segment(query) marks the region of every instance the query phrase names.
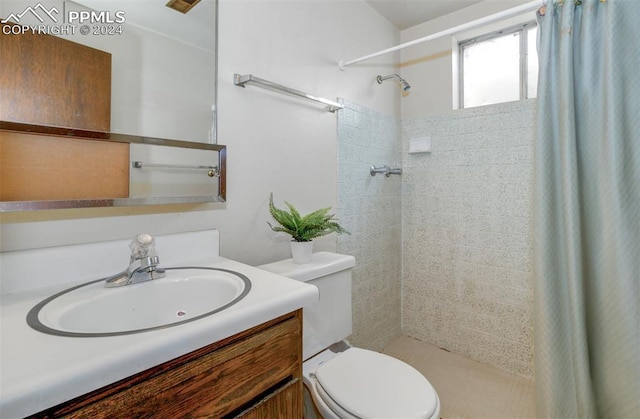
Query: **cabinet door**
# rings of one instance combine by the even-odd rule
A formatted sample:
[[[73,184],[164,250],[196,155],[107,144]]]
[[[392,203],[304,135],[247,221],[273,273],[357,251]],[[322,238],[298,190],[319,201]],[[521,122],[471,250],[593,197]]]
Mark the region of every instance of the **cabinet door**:
[[[51,35],[30,32],[9,34],[3,30],[0,40],[0,119],[4,122],[92,131],[108,132],[110,128],[111,98],[111,54]],[[0,179],[0,201],[25,201],[127,198],[129,185],[129,144],[4,132],[0,132]],[[14,25],[0,23],[3,29]]]
[[[95,141],[73,138],[58,138],[28,134],[0,132],[0,201],[23,201],[127,198],[129,194],[129,144],[104,141]]]
[[[110,131],[111,97],[111,54],[51,35],[27,33],[21,34],[0,35],[0,49],[2,56],[0,63],[0,119],[13,122],[96,131]]]
[[[302,418],[303,414],[303,395],[302,380],[298,378],[290,382],[286,385],[259,402],[255,406],[239,415],[238,419],[289,419]]]

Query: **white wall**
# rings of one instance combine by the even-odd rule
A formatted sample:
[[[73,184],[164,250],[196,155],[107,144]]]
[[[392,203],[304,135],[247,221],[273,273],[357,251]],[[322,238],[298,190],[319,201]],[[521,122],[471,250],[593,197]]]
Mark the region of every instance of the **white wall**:
[[[361,1],[285,0],[222,1],[219,93],[222,106],[220,112],[220,139],[229,146],[229,200],[228,210],[220,216],[224,250],[235,257],[253,261],[265,261],[288,255],[288,238],[282,237],[274,242],[274,234],[266,228],[268,192],[273,192],[278,206],[286,199],[305,213],[323,206],[337,207],[337,117],[320,106],[253,87],[240,88],[232,84],[233,73],[250,73],[262,78],[333,100],[338,96],[360,100],[388,113],[399,113],[399,103],[393,91],[378,88],[375,78],[380,66],[341,71],[336,66],[337,59],[399,42],[399,32]],[[336,240],[334,236],[318,241],[319,249],[335,250]],[[231,234],[237,234],[239,239],[224,241]],[[225,33],[234,42],[225,42]],[[226,231],[228,222],[234,226]],[[258,25],[260,30],[248,30]],[[383,65],[388,71],[394,67]]]
[[[219,143],[228,145],[227,204],[169,206],[150,208],[128,208],[61,210],[1,214],[0,246],[3,251],[125,238],[142,231],[156,234],[216,227],[221,230],[221,253],[236,260],[257,264],[289,256],[287,239],[270,232],[266,224],[269,219],[267,208],[268,194],[273,190],[277,204],[287,199],[306,213],[321,206],[337,206],[336,116],[315,105],[252,87],[242,89],[232,84],[233,73],[248,73],[326,98],[345,97],[387,114],[399,114],[399,97],[396,89],[384,89],[374,81],[377,74],[397,71],[393,64],[397,57],[389,56],[341,72],[335,64],[338,59],[355,57],[397,44],[400,32],[361,0],[221,0],[219,41]],[[317,249],[335,250],[337,239],[333,236],[319,240]]]

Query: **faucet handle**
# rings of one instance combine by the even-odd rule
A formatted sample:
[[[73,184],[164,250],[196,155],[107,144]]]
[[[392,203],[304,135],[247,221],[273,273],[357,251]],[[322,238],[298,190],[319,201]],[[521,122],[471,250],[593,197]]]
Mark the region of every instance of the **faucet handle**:
[[[149,234],[144,233],[135,236],[129,246],[131,250],[131,260],[139,259],[147,257],[157,256],[155,249],[155,239]]]

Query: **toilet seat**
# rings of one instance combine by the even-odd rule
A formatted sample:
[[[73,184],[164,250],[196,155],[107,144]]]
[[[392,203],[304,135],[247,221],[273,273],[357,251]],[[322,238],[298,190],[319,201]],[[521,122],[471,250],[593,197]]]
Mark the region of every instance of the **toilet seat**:
[[[439,409],[439,402],[436,392],[426,378],[411,366],[393,357],[360,348],[349,348],[331,360],[319,366],[315,372],[318,395],[337,413],[348,418],[387,418],[422,419],[431,418]]]
[[[326,392],[321,385],[316,382],[316,386],[315,389],[318,395],[325,406],[325,410],[328,407],[332,414],[336,414],[337,419],[360,419],[346,411],[339,405],[332,400],[330,396]],[[325,411],[325,415],[323,419],[328,419]]]

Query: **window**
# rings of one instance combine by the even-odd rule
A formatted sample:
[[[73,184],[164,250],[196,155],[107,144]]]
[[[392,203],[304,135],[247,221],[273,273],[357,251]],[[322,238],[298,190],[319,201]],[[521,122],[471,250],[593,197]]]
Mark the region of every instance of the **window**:
[[[537,85],[538,62],[536,46],[537,26],[534,21],[472,39],[464,41],[459,44],[460,52],[460,72],[459,76],[460,86],[460,103],[463,108],[478,106],[536,97]]]

